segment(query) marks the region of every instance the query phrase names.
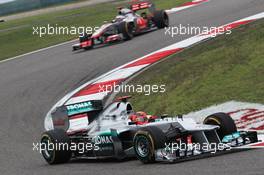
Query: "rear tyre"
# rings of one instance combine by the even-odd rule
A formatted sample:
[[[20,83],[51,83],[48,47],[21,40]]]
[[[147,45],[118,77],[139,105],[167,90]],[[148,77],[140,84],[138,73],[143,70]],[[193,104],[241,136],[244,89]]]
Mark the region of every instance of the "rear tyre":
[[[120,33],[122,33],[125,41],[127,40],[131,40],[133,37],[133,33],[134,27],[133,23],[131,23],[121,22],[118,27],[119,34]]]
[[[41,137],[41,152],[45,160],[50,164],[56,164],[65,163],[69,161],[71,157],[72,154],[70,150],[70,140],[64,130],[60,129],[57,129],[49,131],[43,133]],[[57,146],[60,145],[62,146]]]
[[[229,135],[235,132],[237,132],[237,128],[234,121],[228,114],[224,113],[216,113],[209,116],[204,120],[204,124],[218,125],[220,127],[218,131],[217,131],[220,138],[222,140],[224,136]]]
[[[155,161],[155,150],[166,147],[165,146],[165,142],[166,142],[165,136],[161,129],[158,128],[154,126],[149,127],[143,128],[141,130],[137,131],[135,135],[133,140],[134,148],[135,153],[137,158],[142,162],[146,164],[149,163],[154,163]]]
[[[169,17],[167,13],[163,10],[157,10],[159,11],[155,11],[153,15],[153,21],[154,23],[159,29],[164,28],[169,26]]]

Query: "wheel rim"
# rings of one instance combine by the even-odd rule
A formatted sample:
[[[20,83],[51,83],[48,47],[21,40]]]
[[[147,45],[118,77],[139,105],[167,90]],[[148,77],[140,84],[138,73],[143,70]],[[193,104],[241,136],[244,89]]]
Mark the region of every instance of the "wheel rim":
[[[147,138],[143,136],[139,136],[136,143],[136,150],[139,156],[143,157],[147,157],[149,153],[149,148],[150,144]]]
[[[51,160],[54,154],[54,150],[49,149],[49,146],[51,142],[49,138],[47,137],[43,137],[41,141],[41,147],[42,145],[41,150],[42,150],[41,152],[43,156],[46,160]]]

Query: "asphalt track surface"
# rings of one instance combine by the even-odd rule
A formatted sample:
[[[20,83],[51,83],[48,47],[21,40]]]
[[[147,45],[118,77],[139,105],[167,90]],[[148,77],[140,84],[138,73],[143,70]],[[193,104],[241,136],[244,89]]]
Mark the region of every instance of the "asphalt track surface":
[[[39,153],[32,151],[32,142],[39,141],[40,134],[44,130],[43,123],[44,117],[47,112],[52,106],[56,102],[68,92],[85,82],[127,62],[188,37],[187,35],[173,38],[164,35],[164,31],[160,30],[135,38],[131,41],[111,46],[84,52],[71,53],[71,43],[60,46],[12,60],[0,64],[0,114],[1,118],[0,123],[0,175],[12,174],[28,175],[35,174],[41,175],[50,174],[62,175],[69,174],[114,174],[118,175],[133,174],[149,174],[154,175],[158,174],[197,175],[211,174],[218,175],[222,174],[243,175],[263,175],[264,169],[264,150],[255,150],[242,152],[209,158],[185,162],[176,164],[162,164],[144,165],[136,160],[132,160],[123,162],[109,161],[92,161],[72,162],[64,165],[52,166],[47,165]],[[209,2],[171,15],[171,25],[176,25],[181,24],[185,25],[190,24],[194,26],[218,26],[246,17],[259,13],[264,11],[264,0],[212,0]]]

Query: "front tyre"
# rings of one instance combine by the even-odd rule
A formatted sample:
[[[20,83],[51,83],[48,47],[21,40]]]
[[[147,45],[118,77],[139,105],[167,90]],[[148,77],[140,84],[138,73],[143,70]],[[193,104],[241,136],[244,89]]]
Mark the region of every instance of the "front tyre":
[[[123,36],[125,41],[130,40],[133,38],[134,24],[132,23],[122,22],[118,25],[118,29],[119,33],[121,33]]]
[[[71,157],[72,154],[70,150],[70,139],[63,129],[56,129],[54,130],[52,130],[44,132],[41,137],[41,152],[44,159],[50,164],[56,164],[65,163],[69,161]]]
[[[142,128],[141,130],[137,131],[135,135],[133,140],[134,148],[135,153],[137,158],[142,162],[146,164],[149,163],[154,163],[155,161],[155,150],[165,147],[165,137],[162,131],[158,128],[154,126],[150,127]]]
[[[235,132],[237,132],[237,128],[234,121],[228,114],[224,113],[216,113],[209,116],[204,120],[204,124],[217,125],[220,127],[217,132],[221,140],[225,137],[223,136],[229,135]]]

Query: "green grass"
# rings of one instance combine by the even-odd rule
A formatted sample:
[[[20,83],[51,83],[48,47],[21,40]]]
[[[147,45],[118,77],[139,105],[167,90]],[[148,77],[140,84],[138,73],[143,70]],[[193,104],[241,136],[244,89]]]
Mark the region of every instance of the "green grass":
[[[159,85],[166,84],[166,93],[157,93],[146,96],[141,93],[129,94],[133,95],[132,102],[136,110],[143,110],[149,113],[156,114],[168,113],[173,114],[186,113],[204,108],[214,104],[217,104],[232,100],[252,102],[264,103],[264,29],[264,19],[254,23],[244,26],[233,31],[231,35],[223,35],[188,49],[178,54],[172,56],[160,63],[155,65],[143,73],[138,76],[129,83],[134,85],[141,84]]]
[[[57,25],[60,26],[99,26],[104,22],[102,21],[111,20],[115,16],[117,12],[116,7],[124,4],[125,2],[119,1],[120,4],[106,3],[89,6],[76,9],[58,12],[53,12],[48,14],[44,14],[20,19],[7,21],[3,23],[0,23],[0,60],[1,60],[35,50],[57,44],[66,41],[71,40],[78,37],[73,35],[58,35],[46,36],[41,38],[36,35],[33,35],[33,27],[40,26],[45,26],[49,24],[53,26]],[[165,9],[177,6],[189,0],[177,0],[179,1],[171,0],[154,0],[158,9]]]
[[[42,9],[45,8],[54,7],[63,5],[72,4],[77,2],[86,1],[84,0],[73,0],[75,1],[70,0],[65,2],[66,1],[61,2],[57,2],[51,1],[44,3],[42,2],[41,4],[39,0],[20,0],[18,1],[13,1],[6,3],[0,4],[0,16],[12,15],[12,14],[24,12],[28,11],[35,10],[42,8]]]

